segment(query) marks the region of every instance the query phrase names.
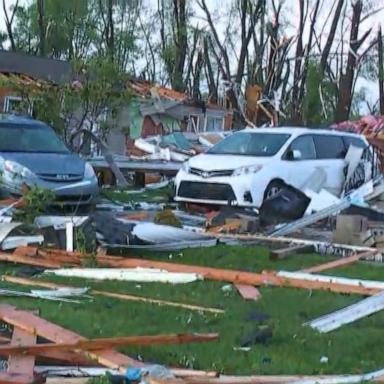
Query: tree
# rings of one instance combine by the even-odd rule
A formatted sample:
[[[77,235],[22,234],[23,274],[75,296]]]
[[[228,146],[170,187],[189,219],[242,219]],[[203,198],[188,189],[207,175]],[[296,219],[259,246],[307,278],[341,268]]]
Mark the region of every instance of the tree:
[[[383,60],[384,62],[383,43],[383,39],[381,27],[380,25],[378,32],[378,38],[377,36],[378,43],[378,73],[379,95],[379,104],[380,114],[384,116],[384,65]]]
[[[338,98],[335,115],[335,120],[340,121],[347,120],[349,116],[353,95],[355,74],[357,62],[358,51],[359,49],[369,36],[371,29],[367,30],[359,39],[359,30],[363,5],[362,0],[357,0],[352,6],[353,11],[352,16],[350,32],[349,48],[346,69],[340,73],[340,78],[338,94]]]
[[[184,75],[188,46],[188,17],[186,4],[186,0],[174,0],[167,2],[163,0],[158,0],[158,13],[160,21],[161,55],[164,62],[172,88],[179,91],[185,91],[186,87]]]
[[[11,10],[11,14],[10,17],[7,10],[6,1],[7,0],[3,0],[3,10],[5,18],[5,22],[9,40],[10,40],[11,47],[12,51],[16,51],[16,47],[13,32],[13,23],[16,12],[18,10],[18,6],[19,0],[16,0],[16,2],[13,6]]]

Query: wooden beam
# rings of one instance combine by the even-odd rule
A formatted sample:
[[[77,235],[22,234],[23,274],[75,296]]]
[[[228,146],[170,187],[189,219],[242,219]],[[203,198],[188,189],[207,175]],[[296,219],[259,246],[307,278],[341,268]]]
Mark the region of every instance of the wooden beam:
[[[118,261],[117,263],[111,262],[111,267],[135,268],[136,267],[165,269],[170,272],[177,272],[196,273],[208,280],[223,281],[235,284],[241,284],[258,286],[265,285],[269,285],[296,288],[322,290],[326,290],[334,292],[350,294],[372,295],[381,291],[375,288],[369,288],[362,286],[357,286],[353,285],[329,282],[313,281],[303,279],[291,278],[277,276],[275,272],[254,273],[237,270],[220,269],[209,267],[205,267],[172,263],[142,259],[136,259],[126,258],[122,261]]]
[[[29,312],[16,309],[15,307],[5,304],[0,304],[0,319],[14,326],[16,326],[29,332],[38,335],[56,343],[74,343],[81,340],[86,340],[85,338],[71,331],[52,323]],[[144,366],[144,364],[116,351],[112,349],[107,349],[103,350],[97,351],[87,353],[87,356],[99,362],[100,364],[113,369],[121,369],[125,371],[126,367],[132,366],[137,367]]]
[[[303,244],[301,245],[293,245],[285,248],[274,250],[270,250],[269,257],[271,260],[275,260],[287,258],[288,256],[301,254],[306,253],[313,253],[314,251],[314,246],[312,245],[307,245]]]
[[[4,304],[0,304],[0,319],[8,323],[19,327],[56,343],[73,343],[78,341],[87,339],[73,332],[39,317],[27,311],[19,310],[12,305]],[[118,369],[125,373],[127,367],[134,367],[138,368],[146,365],[145,363],[138,361],[127,356],[112,349],[105,349],[105,350],[85,352],[86,356],[96,361],[103,366],[114,369]],[[213,371],[194,370],[175,368],[170,368],[170,370],[175,376],[182,377],[198,376],[201,377],[216,377],[217,373]]]
[[[362,259],[365,259],[371,257],[380,252],[379,250],[375,251],[371,251],[355,254],[351,256],[339,259],[329,262],[318,265],[301,270],[301,272],[314,273],[316,273],[331,269],[337,268],[348,265],[352,264]]]
[[[195,334],[174,334],[135,336],[131,336],[111,338],[104,338],[83,340],[79,340],[72,342],[57,343],[25,344],[22,341],[20,344],[2,345],[0,347],[0,354],[20,354],[37,355],[41,352],[60,351],[74,350],[91,351],[107,349],[123,346],[148,346],[157,345],[180,344],[199,342],[217,341],[219,337],[217,333],[207,334]]]
[[[196,305],[189,304],[162,300],[133,295],[104,291],[94,290],[89,291],[95,295],[113,298],[122,300],[142,302],[153,304],[184,308],[185,309],[218,314],[224,313],[225,311],[221,309],[216,308],[204,307]],[[1,278],[1,280],[17,284],[25,285],[30,286],[38,286],[47,288],[51,289],[64,288],[62,287],[72,288],[67,286],[53,283],[18,277],[3,275]]]
[[[9,353],[7,373],[16,373],[24,375],[34,377],[35,356],[25,356],[21,354],[16,352],[17,353]],[[14,347],[20,344],[28,344],[35,345],[37,339],[36,334],[30,333],[23,330],[16,326],[15,326],[13,330],[12,338],[9,347]]]
[[[46,382],[43,378],[37,379],[32,375],[27,375],[19,373],[0,372],[0,384],[38,384]]]
[[[53,261],[49,260],[45,260],[40,258],[34,258],[30,257],[20,256],[16,254],[9,254],[2,252],[0,254],[0,261],[4,261],[9,262],[42,267],[47,268],[60,268],[62,265],[58,262]]]

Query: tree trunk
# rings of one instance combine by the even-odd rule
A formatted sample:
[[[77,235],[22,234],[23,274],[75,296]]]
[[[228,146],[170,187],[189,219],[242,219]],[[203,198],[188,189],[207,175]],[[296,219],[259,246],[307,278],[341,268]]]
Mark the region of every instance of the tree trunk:
[[[383,51],[383,40],[381,26],[380,27],[378,33],[378,66],[379,66],[378,70],[379,92],[379,96],[380,114],[384,116],[384,65],[383,60],[384,62]]]
[[[204,60],[206,68],[206,75],[208,84],[209,94],[209,99],[212,103],[216,103],[218,100],[218,92],[216,83],[212,67],[211,60],[209,54],[208,36],[204,39]]]
[[[303,43],[304,21],[304,17],[305,9],[304,0],[299,0],[300,17],[297,43],[296,47],[295,60],[294,73],[292,93],[291,119],[294,124],[299,124],[301,121],[300,115],[300,111],[301,101],[299,97],[300,89],[300,83],[302,72],[302,63],[304,54]]]
[[[347,61],[347,65],[345,73],[341,73],[338,94],[338,103],[337,103],[335,119],[338,122],[343,121],[348,119],[350,111],[353,95],[353,85],[355,72],[357,51],[362,44],[361,40],[358,42],[358,37],[360,20],[363,4],[361,0],[357,0],[352,6],[353,10],[350,35],[349,51]]]
[[[184,92],[186,87],[185,85],[183,76],[184,74],[184,69],[187,52],[188,44],[187,36],[186,13],[186,0],[173,0],[173,9],[176,26],[176,34],[174,43],[175,47],[175,62],[172,75],[171,81],[173,89]]]
[[[18,6],[19,0],[17,0],[14,6],[11,17],[9,19],[9,17],[6,6],[6,0],[3,0],[3,9],[5,18],[5,22],[8,36],[9,39],[11,44],[11,49],[12,51],[16,51],[16,47],[14,39],[12,26],[15,14],[17,10]]]
[[[46,36],[45,20],[44,7],[44,0],[37,0],[38,18],[39,38],[39,52],[40,56],[45,56],[46,46],[45,48]]]
[[[108,30],[109,34],[107,37],[108,54],[112,62],[114,61],[115,47],[114,31],[113,14],[113,0],[108,0],[107,10],[107,14],[108,22],[107,20],[108,26]]]
[[[344,5],[344,0],[339,0],[337,5],[332,23],[328,36],[326,44],[323,50],[320,62],[320,65],[321,75],[323,75],[327,64],[329,54],[334,40],[337,27],[340,17],[343,5]]]

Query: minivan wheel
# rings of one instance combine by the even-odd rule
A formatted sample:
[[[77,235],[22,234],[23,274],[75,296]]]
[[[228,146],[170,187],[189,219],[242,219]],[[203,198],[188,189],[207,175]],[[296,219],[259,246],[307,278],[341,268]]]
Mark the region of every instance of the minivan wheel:
[[[271,198],[275,196],[280,192],[284,185],[285,184],[281,181],[277,180],[272,180],[268,185],[264,193],[264,200],[270,199]]]

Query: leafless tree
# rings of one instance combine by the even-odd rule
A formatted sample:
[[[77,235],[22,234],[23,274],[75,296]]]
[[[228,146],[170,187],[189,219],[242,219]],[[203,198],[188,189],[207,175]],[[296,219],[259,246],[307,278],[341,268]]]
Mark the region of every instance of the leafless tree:
[[[3,9],[5,17],[5,21],[8,37],[10,41],[12,51],[16,51],[16,47],[13,32],[13,23],[16,12],[18,8],[18,6],[19,0],[16,0],[16,2],[11,12],[11,15],[9,16],[6,5],[6,0],[3,0]]]
[[[381,26],[380,26],[378,31],[378,35],[377,39],[378,43],[378,72],[379,94],[379,104],[380,114],[384,116],[384,65],[383,60],[384,62],[383,51],[383,39]]]

